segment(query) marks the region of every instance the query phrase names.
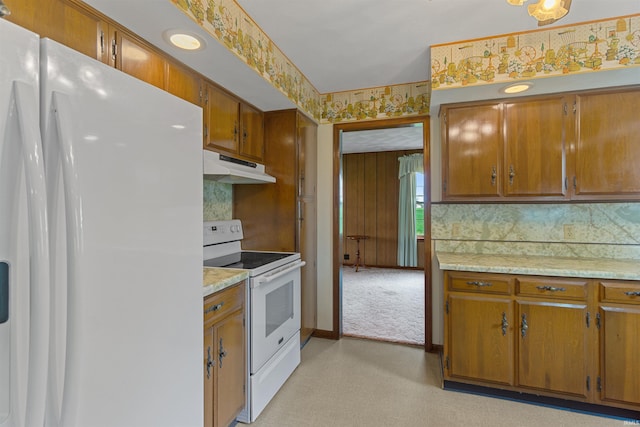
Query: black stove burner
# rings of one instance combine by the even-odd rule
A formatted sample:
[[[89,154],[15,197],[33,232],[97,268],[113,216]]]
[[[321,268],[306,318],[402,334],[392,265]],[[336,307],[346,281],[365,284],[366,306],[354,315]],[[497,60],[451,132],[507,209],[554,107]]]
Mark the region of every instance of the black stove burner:
[[[222,267],[231,268],[252,270],[290,256],[293,255],[290,253],[255,252],[243,252],[229,255],[204,261],[204,267]]]

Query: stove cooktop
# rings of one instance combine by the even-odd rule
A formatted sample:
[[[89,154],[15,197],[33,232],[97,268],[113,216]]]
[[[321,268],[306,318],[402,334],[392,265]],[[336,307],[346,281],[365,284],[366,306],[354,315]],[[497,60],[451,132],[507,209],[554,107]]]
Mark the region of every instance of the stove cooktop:
[[[245,251],[207,260],[204,261],[204,267],[219,267],[252,270],[256,269],[286,258],[296,255],[292,253],[276,252],[258,252]]]

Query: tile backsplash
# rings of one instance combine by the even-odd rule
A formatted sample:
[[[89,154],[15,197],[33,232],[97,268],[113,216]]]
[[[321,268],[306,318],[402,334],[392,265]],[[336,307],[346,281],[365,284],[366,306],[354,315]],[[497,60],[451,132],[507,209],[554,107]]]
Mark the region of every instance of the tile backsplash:
[[[216,181],[204,179],[203,184],[203,221],[218,220],[227,220],[232,219],[232,184],[219,183]]]
[[[579,257],[640,259],[640,203],[590,203],[568,204],[432,204],[432,238],[435,242],[437,251],[464,253],[484,253]]]

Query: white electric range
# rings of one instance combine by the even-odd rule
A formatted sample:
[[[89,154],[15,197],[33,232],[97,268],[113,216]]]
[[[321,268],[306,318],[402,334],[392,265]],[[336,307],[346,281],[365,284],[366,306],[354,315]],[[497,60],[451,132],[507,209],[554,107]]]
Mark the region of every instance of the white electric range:
[[[253,422],[300,363],[300,342],[299,338],[300,322],[300,269],[306,264],[301,259],[299,253],[285,252],[245,251],[240,247],[243,236],[241,220],[204,221],[204,267],[210,267],[243,269],[249,271],[249,284],[246,295],[248,332],[247,337],[248,360],[247,367],[247,400],[245,409],[237,419],[246,423]]]

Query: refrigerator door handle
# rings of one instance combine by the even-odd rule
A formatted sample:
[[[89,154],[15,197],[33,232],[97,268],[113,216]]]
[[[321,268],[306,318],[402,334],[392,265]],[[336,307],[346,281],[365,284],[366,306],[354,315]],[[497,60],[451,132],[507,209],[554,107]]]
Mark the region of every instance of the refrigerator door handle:
[[[12,86],[19,132],[21,136],[20,143],[24,166],[27,201],[30,254],[29,315],[30,320],[29,331],[29,345],[28,376],[25,425],[41,425],[44,419],[46,399],[49,346],[49,322],[50,304],[48,227],[45,174],[39,125],[39,107],[37,102],[38,92],[33,86],[23,82],[14,81]]]
[[[57,238],[66,238],[67,256],[67,310],[66,331],[61,334],[66,337],[66,357],[62,359],[64,375],[61,400],[56,394],[58,377],[50,373],[50,391],[53,402],[49,402],[56,414],[60,414],[60,425],[71,424],[69,418],[73,417],[73,409],[77,406],[79,399],[77,388],[69,388],[64,385],[75,383],[77,374],[73,367],[79,365],[75,358],[79,353],[76,329],[77,324],[79,305],[76,301],[78,277],[78,264],[79,255],[82,249],[82,206],[76,173],[77,168],[73,148],[73,124],[71,118],[71,109],[69,96],[61,92],[51,91],[50,125],[55,125],[56,132],[47,132],[48,137],[56,140],[47,140],[48,157],[47,158],[49,183],[55,182],[55,175],[60,167],[62,175],[62,190],[66,227],[66,236],[57,236]],[[52,186],[49,192],[49,197],[56,197],[54,191]],[[56,208],[51,204],[52,216]]]

